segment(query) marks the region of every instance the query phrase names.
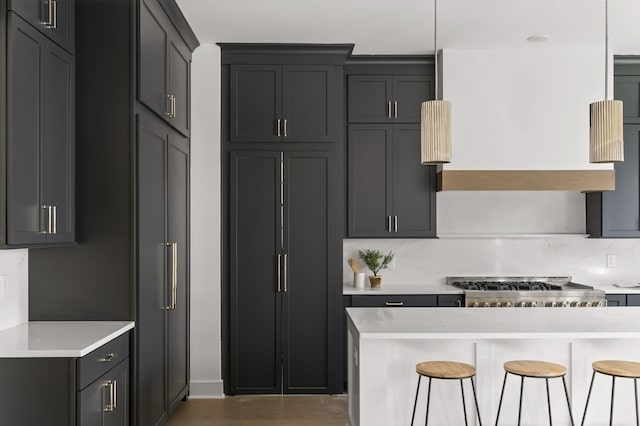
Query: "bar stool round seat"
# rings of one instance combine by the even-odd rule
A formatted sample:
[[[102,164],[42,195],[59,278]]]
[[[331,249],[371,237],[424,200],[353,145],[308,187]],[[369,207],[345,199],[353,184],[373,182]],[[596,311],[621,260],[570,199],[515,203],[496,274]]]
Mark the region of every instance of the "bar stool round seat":
[[[629,378],[634,380],[635,406],[636,420],[636,424],[640,425],[640,414],[638,408],[638,400],[637,379],[640,378],[640,362],[627,361],[621,360],[600,360],[592,363],[593,372],[581,424],[582,426],[585,421],[591,393],[593,386],[596,372],[612,377],[611,400],[610,405],[610,425],[613,425],[613,415],[615,388],[615,382],[616,378]]]
[[[418,398],[421,378],[425,377],[429,379],[425,421],[425,426],[428,424],[429,408],[431,385],[431,379],[460,380],[460,384],[462,397],[462,402],[465,425],[468,425],[463,380],[470,379],[473,393],[476,411],[478,418],[479,425],[482,426],[478,405],[475,387],[473,379],[476,373],[475,367],[465,363],[449,361],[427,361],[416,364],[416,370],[418,377],[418,382],[411,423],[413,426]]]
[[[521,425],[522,404],[524,384],[524,379],[529,378],[544,379],[546,382],[547,400],[548,406],[549,424],[552,424],[551,404],[549,390],[549,379],[557,378],[561,378],[563,383],[571,424],[574,425],[572,412],[565,379],[567,371],[565,366],[551,362],[535,360],[516,360],[503,363],[505,372],[496,419],[495,425],[498,425],[499,418],[508,374],[519,376],[521,377],[518,419],[518,425]]]

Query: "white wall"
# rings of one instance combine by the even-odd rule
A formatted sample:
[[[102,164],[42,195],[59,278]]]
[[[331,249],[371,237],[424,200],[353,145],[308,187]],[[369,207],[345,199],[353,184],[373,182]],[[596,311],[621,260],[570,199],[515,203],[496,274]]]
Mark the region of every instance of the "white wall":
[[[220,109],[221,101],[220,48],[215,45],[202,45],[193,53],[192,72],[191,184],[191,358],[190,397],[195,398],[221,397],[223,393],[221,370],[221,312],[220,289],[221,278],[220,259],[221,255],[220,214],[221,209],[220,200]]]
[[[4,298],[0,299],[0,330],[28,321],[28,249],[18,249],[16,250],[0,250],[0,280],[6,280],[6,286]]]

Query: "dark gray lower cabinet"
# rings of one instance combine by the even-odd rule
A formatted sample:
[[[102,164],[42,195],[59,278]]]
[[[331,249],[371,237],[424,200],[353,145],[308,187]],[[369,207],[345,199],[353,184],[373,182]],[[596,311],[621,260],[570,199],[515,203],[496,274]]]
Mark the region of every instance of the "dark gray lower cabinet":
[[[627,306],[640,306],[640,294],[628,294],[627,297]]]
[[[77,405],[78,403],[78,426],[90,426],[94,425],[105,426],[124,426],[129,424],[129,378],[128,359],[121,362],[111,370],[106,373],[86,388],[78,392]]]
[[[627,306],[627,295],[623,294],[607,294],[606,296],[607,306]]]
[[[140,424],[156,424],[167,416],[175,403],[185,396],[188,388],[188,315],[189,281],[187,261],[188,257],[189,145],[186,139],[151,114],[145,113],[138,117],[138,218],[138,280],[139,284],[138,305],[138,395]]]
[[[330,253],[335,252],[334,211],[332,189],[332,158],[328,152],[233,151],[230,155],[230,371],[230,394],[290,393],[326,393],[332,391],[331,366],[334,347],[334,313],[330,299],[329,278],[333,272]]]
[[[350,124],[348,132],[348,237],[436,237],[435,209],[436,175],[434,166],[425,166],[420,163],[420,124]]]

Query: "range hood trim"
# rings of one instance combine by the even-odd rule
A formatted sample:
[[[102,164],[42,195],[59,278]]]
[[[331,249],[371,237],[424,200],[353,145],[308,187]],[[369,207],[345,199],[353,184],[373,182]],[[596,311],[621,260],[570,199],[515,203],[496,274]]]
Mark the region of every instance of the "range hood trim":
[[[504,191],[513,190],[546,190],[591,192],[615,190],[615,173],[614,169],[598,170],[444,170],[440,167],[437,174],[437,191],[467,190],[471,191],[490,190]]]

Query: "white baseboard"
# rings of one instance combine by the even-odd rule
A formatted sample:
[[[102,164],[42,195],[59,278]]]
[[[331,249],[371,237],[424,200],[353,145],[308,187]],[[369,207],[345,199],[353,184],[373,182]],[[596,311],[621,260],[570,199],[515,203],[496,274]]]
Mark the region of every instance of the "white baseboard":
[[[224,398],[224,389],[222,380],[218,380],[216,381],[190,381],[189,399],[215,399]]]

